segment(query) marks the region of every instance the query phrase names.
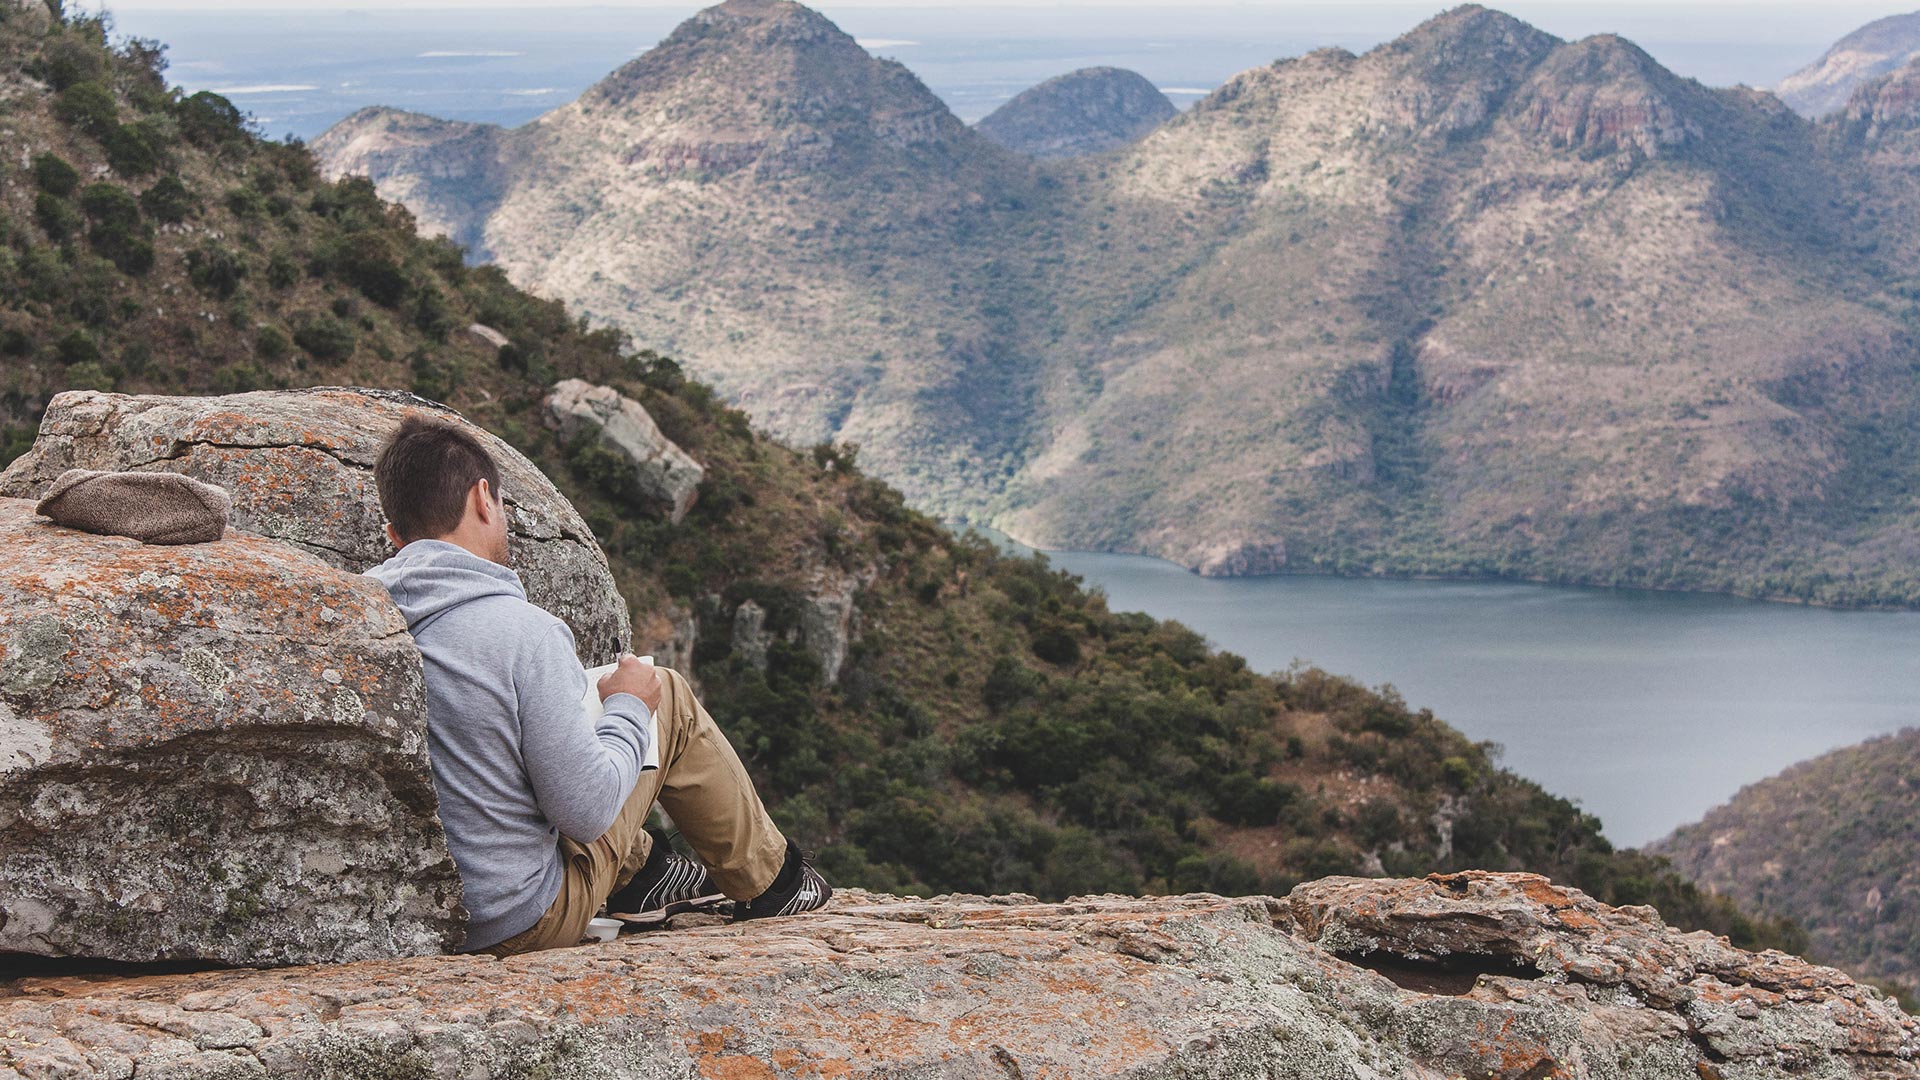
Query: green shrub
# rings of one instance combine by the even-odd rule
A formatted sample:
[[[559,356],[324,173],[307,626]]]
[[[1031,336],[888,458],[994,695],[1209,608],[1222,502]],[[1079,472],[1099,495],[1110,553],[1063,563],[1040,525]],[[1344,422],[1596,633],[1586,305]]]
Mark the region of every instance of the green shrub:
[[[280,251],[274,253],[270,258],[266,272],[266,279],[269,285],[277,290],[288,290],[301,279],[301,269],[299,263],[290,253]]]
[[[248,138],[244,114],[227,99],[209,91],[202,91],[183,99],[177,107],[176,114],[182,135],[191,142],[209,149],[245,146]]]
[[[273,385],[267,373],[253,363],[234,362],[223,366],[212,373],[212,388],[215,393],[223,394],[242,393],[267,388]]]
[[[91,223],[88,236],[90,245],[101,255],[109,259],[125,273],[139,275],[151,270],[156,260],[151,229],[142,218],[138,202],[125,188],[109,183],[95,183],[84,190],[80,203]]]
[[[397,306],[407,295],[412,285],[401,264],[400,256],[393,243],[383,234],[376,232],[361,232],[347,235],[332,252],[332,266],[339,276],[372,300],[387,307]]]
[[[1215,816],[1230,824],[1253,826],[1270,826],[1275,824],[1281,813],[1302,794],[1298,787],[1241,771],[1222,777],[1212,789]]]
[[[245,261],[239,253],[213,242],[206,242],[188,254],[187,261],[189,277],[194,285],[203,292],[225,299],[233,296],[247,272]]]
[[[445,342],[459,324],[454,312],[445,295],[437,286],[427,285],[417,290],[412,306],[411,318],[415,327],[435,342]]]
[[[55,346],[56,356],[60,363],[67,366],[97,362],[101,355],[99,347],[91,335],[81,329],[75,329],[63,337]]]
[[[162,162],[161,148],[164,144],[164,137],[147,122],[143,121],[133,124],[117,126],[104,135],[103,142],[110,165],[115,172],[126,177],[139,177],[149,175],[158,169]]]
[[[1035,627],[1031,642],[1032,651],[1037,657],[1050,663],[1063,665],[1077,663],[1081,656],[1079,638],[1072,629],[1058,622],[1048,621]]]
[[[1035,695],[1041,687],[1041,676],[1013,658],[1003,656],[996,659],[985,681],[982,693],[983,700],[991,710],[1002,711]]]
[[[301,320],[294,329],[294,342],[316,359],[325,362],[337,362],[351,356],[356,344],[356,336],[351,327],[328,315],[312,314]]]
[[[249,187],[236,187],[227,192],[223,200],[225,206],[233,214],[244,219],[257,219],[266,216],[268,208],[265,198],[257,191]]]
[[[164,176],[140,196],[140,205],[149,217],[166,224],[176,224],[184,221],[198,210],[199,202],[177,176]]]
[[[81,82],[99,79],[106,72],[105,56],[100,48],[70,37],[54,42],[46,51],[41,66],[41,76],[55,91],[64,91]],[[60,14],[59,10],[53,10],[57,18]]]
[[[87,187],[80,197],[80,206],[95,225],[108,225],[123,229],[131,229],[139,226],[142,219],[138,201],[124,187],[102,181]]]
[[[98,138],[104,138],[118,128],[118,109],[112,93],[105,85],[95,81],[86,81],[75,84],[62,92],[54,107],[54,113],[57,118],[75,129]]]
[[[49,238],[57,243],[65,242],[78,234],[84,223],[79,213],[67,200],[59,198],[42,191],[36,196],[35,209],[36,221]]]
[[[278,328],[270,325],[260,327],[255,337],[254,350],[260,358],[270,361],[282,359],[289,353],[292,343],[285,333]]]
[[[67,368],[62,376],[66,389],[79,390],[95,390],[110,391],[114,389],[116,381],[108,371],[97,361],[83,361]]]
[[[80,176],[77,170],[63,159],[53,154],[41,154],[33,160],[33,171],[36,183],[41,191],[55,196],[64,197],[71,195],[79,186]]]

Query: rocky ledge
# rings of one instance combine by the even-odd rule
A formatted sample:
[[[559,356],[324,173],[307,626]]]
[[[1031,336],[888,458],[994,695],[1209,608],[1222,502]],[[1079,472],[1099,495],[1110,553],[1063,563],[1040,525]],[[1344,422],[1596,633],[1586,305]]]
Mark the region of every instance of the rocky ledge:
[[[1876,990],[1780,953],[1746,954],[1707,934],[1672,932],[1650,908],[1610,908],[1539,877],[1472,872],[1411,880],[1330,879],[1301,886],[1287,898],[1094,898],[1044,906],[1027,897],[906,899],[851,893],[817,915],[758,923],[668,929],[600,945],[516,958],[444,957],[319,967],[138,977],[69,975],[0,981],[0,1080],[100,1077],[992,1077],[1173,1077],[1708,1080],[1915,1077],[1916,1024]]]

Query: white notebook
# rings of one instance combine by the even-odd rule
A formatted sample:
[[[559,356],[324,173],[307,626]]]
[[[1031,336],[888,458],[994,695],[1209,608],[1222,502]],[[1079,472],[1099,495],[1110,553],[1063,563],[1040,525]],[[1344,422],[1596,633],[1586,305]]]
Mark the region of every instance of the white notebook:
[[[587,689],[582,701],[583,711],[589,720],[597,722],[604,714],[604,707],[598,691],[599,680],[616,669],[617,664],[609,664],[587,670]],[[657,718],[649,713],[649,736],[641,764],[642,771],[659,769],[659,736]],[[652,656],[641,656],[640,660],[649,663],[653,661]]]

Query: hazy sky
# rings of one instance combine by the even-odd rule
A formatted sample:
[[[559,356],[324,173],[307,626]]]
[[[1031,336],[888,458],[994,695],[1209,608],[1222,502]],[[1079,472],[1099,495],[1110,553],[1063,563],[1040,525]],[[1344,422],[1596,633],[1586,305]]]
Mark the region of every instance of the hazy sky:
[[[1308,27],[1340,27],[1351,33],[1384,41],[1460,0],[966,0],[818,0],[811,5],[836,19],[873,28],[894,12],[904,21],[932,17],[978,23],[975,35],[1078,34],[1096,30],[1109,36],[1177,33],[1198,22],[1217,28],[1245,18],[1271,31],[1277,23],[1313,33]],[[1920,8],[1920,0],[1481,0],[1560,36],[1569,38],[1616,31],[1644,44],[1667,42],[1773,43],[1803,48],[1827,44],[1871,20]],[[136,24],[142,15],[213,11],[369,13],[388,11],[483,8],[524,13],[552,13],[556,32],[592,21],[592,8],[689,15],[717,0],[557,0],[544,4],[521,0],[321,0],[67,0],[72,7],[105,8]]]
[[[1771,19],[1805,17],[1867,19],[1916,9],[1920,0],[1842,0],[1836,3],[1809,3],[1805,0],[1669,0],[1632,0],[1602,5],[1590,0],[1518,0],[1487,5],[1511,11],[1597,8],[1640,9],[1708,8]],[[113,0],[105,6],[117,11],[209,10],[341,10],[411,8],[515,8],[528,10],[591,7],[657,8],[694,10],[707,5],[666,0],[620,0],[600,3],[570,2],[539,4],[518,0],[380,0],[376,3],[330,3],[319,0]],[[1341,4],[1321,0],[1240,0],[1203,6],[1265,12],[1305,9],[1329,10],[1429,8],[1436,11],[1451,5],[1443,0],[1427,5],[1406,3],[1399,0],[1347,0]],[[1122,7],[1176,11],[1193,5],[1173,0],[1049,0],[1037,5],[1031,0],[970,0],[965,6],[1016,9],[1038,7]],[[826,0],[812,5],[822,10],[959,7],[951,0]],[[99,7],[99,0],[79,0],[78,6]]]

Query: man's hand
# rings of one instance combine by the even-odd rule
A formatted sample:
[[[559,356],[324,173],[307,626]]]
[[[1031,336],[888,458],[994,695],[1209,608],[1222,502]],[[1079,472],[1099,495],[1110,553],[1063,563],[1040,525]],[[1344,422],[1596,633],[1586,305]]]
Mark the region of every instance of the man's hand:
[[[626,693],[637,697],[645,703],[650,711],[657,711],[663,695],[662,683],[655,666],[630,654],[622,656],[615,670],[599,680],[597,688],[602,701],[616,693]]]

